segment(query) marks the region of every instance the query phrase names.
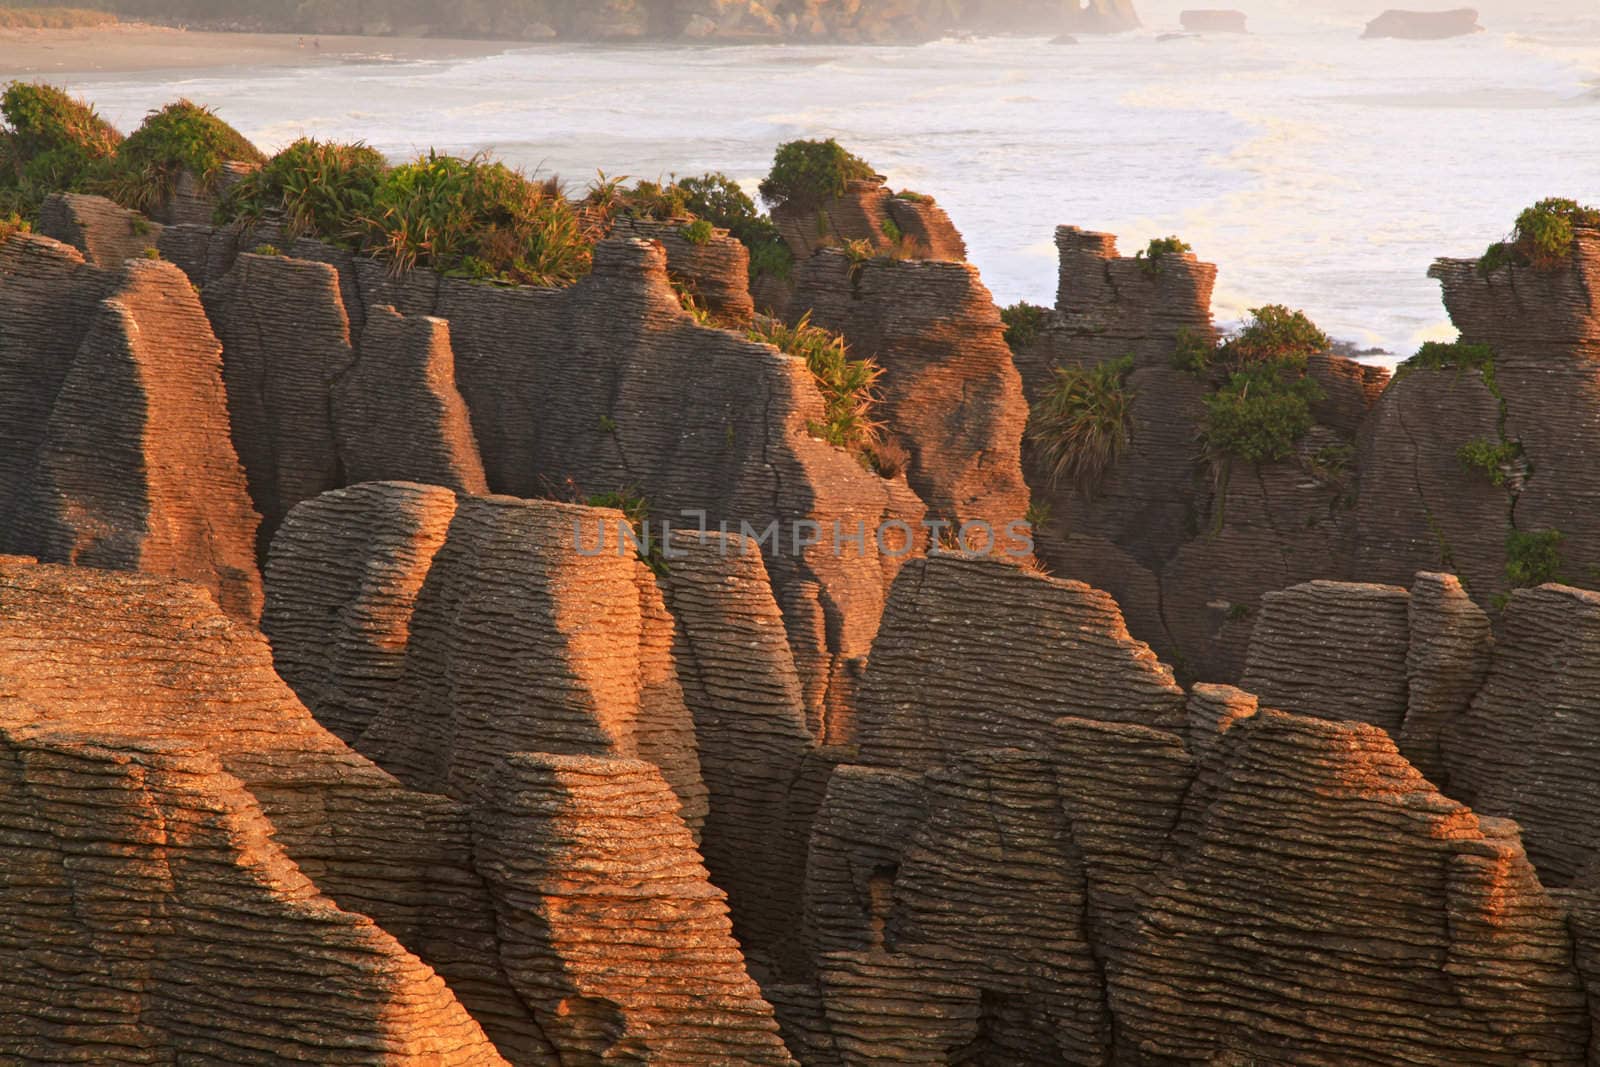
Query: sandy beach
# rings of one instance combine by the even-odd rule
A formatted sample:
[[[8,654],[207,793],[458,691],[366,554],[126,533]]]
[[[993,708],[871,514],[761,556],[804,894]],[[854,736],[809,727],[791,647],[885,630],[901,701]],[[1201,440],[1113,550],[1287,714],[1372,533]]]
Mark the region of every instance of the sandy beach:
[[[395,37],[318,37],[275,34],[202,32],[133,23],[123,23],[100,27],[65,29],[0,29],[0,80],[48,76],[153,72],[165,70],[205,70],[223,68],[395,62],[460,59],[499,54],[509,46],[502,42]]]

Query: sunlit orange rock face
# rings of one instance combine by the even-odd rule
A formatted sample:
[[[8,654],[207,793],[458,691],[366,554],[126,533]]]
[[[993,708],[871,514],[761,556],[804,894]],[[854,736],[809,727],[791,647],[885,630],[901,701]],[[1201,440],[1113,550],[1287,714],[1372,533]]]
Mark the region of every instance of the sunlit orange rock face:
[[[1596,536],[1585,473],[1559,453],[1592,430],[1595,239],[1581,232],[1572,262],[1538,277],[1440,264],[1447,304],[1468,337],[1495,346],[1497,377],[1417,368],[1393,385],[1349,360],[1317,356],[1314,446],[1350,449],[1349,483],[1325,484],[1296,459],[1234,471],[1225,503],[1192,462],[1204,385],[1171,364],[1182,330],[1210,337],[1211,266],[1179,253],[1153,273],[1103,236],[1063,227],[1061,294],[1037,344],[1011,356],[982,282],[958,257],[865,260],[809,248],[795,290],[886,371],[884,418],[913,461],[888,478],[809,431],[824,402],[803,364],[686,312],[672,285],[693,276],[732,322],[748,319],[741,248],[642,226],[600,244],[594,274],[569,289],[498,289],[385,266],[315,242],[178,223],[152,233],[173,262],[117,259],[128,218],[89,198],[55,206],[60,237],[18,236],[0,246],[0,871],[0,1061],[852,1065],[860,1063],[1584,1063],[1600,1001],[1600,736],[1593,727],[1598,595],[1558,584],[1510,591],[1503,524],[1560,524],[1575,561]],[[1053,491],[1062,524],[1039,543],[1056,569],[962,552],[773,551],[739,524],[1021,517],[1023,397],[1065,361],[1102,362],[1133,354],[1133,447],[1097,493]],[[1517,432],[1534,472],[1478,493],[1459,468],[1460,434]],[[588,504],[640,494],[654,517],[704,511],[648,550],[623,542],[641,516]]]

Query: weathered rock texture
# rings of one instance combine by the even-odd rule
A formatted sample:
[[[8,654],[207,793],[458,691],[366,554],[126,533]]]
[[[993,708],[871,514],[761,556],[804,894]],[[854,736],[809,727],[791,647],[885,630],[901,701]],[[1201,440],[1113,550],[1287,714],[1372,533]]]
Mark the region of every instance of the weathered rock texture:
[[[618,543],[625,521],[619,512],[498,497],[462,498],[416,598],[406,659],[390,702],[372,721],[358,742],[360,749],[412,787],[470,798],[479,780],[512,753],[524,751],[646,759],[660,767],[681,798],[685,821],[697,827],[704,818],[705,798],[690,716],[675,678],[660,678],[653,664],[671,651],[671,618],[646,609],[659,595],[647,567]]]
[[[456,495],[440,487],[390,483],[365,484],[325,494],[294,508],[275,539],[265,572],[266,600],[261,626],[271,643],[277,671],[323,726],[353,744],[379,714],[394,704],[409,642],[415,602],[456,511]]]
[[[65,771],[29,770],[28,736],[66,738],[84,756],[79,773],[110,775],[104,790],[77,783],[63,796],[109,807],[103,814],[54,799],[31,818],[81,819],[69,885],[106,896],[101,917],[82,909],[71,942],[95,952],[48,957],[87,984],[57,987],[27,979],[58,1006],[54,1013],[6,1017],[9,1026],[69,1018],[94,988],[123,991],[104,1005],[133,1016],[112,1033],[144,1058],[166,1039],[139,1035],[139,1025],[161,1027],[163,997],[205,1012],[204,1029],[175,1035],[171,1041],[226,1040],[230,1024],[265,1027],[263,1035],[235,1042],[261,1062],[273,1062],[273,1026],[292,1028],[309,1047],[300,1058],[320,1062],[382,1062],[385,1044],[401,1052],[408,1020],[428,1012],[438,1025],[441,1053],[473,1052],[472,1062],[499,1062],[424,966],[398,948],[387,934],[434,969],[499,1047],[514,1062],[545,1062],[550,1048],[499,968],[493,908],[471,861],[471,831],[463,805],[408,790],[319,727],[272,670],[271,654],[260,635],[225,617],[199,587],[156,577],[39,565],[0,565],[0,674],[16,793],[4,785],[9,819],[29,812],[29,790],[55,789]],[[157,892],[200,925],[172,931],[172,957],[139,986],[92,978],[105,961],[125,951],[132,962],[161,948],[157,932],[116,911],[119,896]],[[303,996],[316,959],[352,998]],[[28,897],[23,885],[7,879],[2,917],[15,916],[28,899],[52,908],[52,896]],[[56,849],[34,823],[19,847]],[[61,869],[62,860],[34,850],[28,863]],[[271,965],[289,937],[297,961]],[[353,1041],[358,1024],[370,1034],[343,1052],[335,1040]],[[156,813],[170,814],[164,839]],[[151,913],[157,929],[174,916]],[[232,984],[210,989],[207,974]],[[48,937],[28,949],[47,951]]]
[[[257,523],[230,440],[218,343],[185,276],[172,265],[134,259],[112,273],[86,266],[76,252],[45,238],[19,236],[0,249],[9,266],[0,289],[11,307],[3,331],[3,371],[8,440],[0,548],[52,561],[180,576],[205,585],[228,612],[253,621],[260,615],[261,589],[252,549]]]
[[[1404,588],[1316,581],[1266,595],[1252,636],[1241,686],[1271,707],[1314,717],[1376,725],[1397,737],[1406,715],[1408,698],[1408,655],[1410,638],[1409,593]]]
[[[1593,674],[1600,638],[1600,595],[1558,585],[1514,592],[1501,620],[1491,669],[1467,711],[1443,729],[1439,747],[1452,794],[1483,814],[1509,817],[1521,824],[1529,855],[1548,884],[1565,886],[1592,865],[1600,838],[1600,735],[1594,730],[1597,692]]]
[[[1407,655],[1408,695],[1405,721],[1396,739],[1403,754],[1431,781],[1448,791],[1451,783],[1440,750],[1441,736],[1466,714],[1489,669],[1493,645],[1489,617],[1467,595],[1458,578],[1451,574],[1421,573],[1412,586],[1408,610],[1410,634]]]
[[[857,265],[839,251],[826,251],[798,267],[793,309],[809,309],[815,324],[845,335],[855,358],[872,358],[883,370],[876,416],[886,425],[885,434],[908,451],[907,479],[934,517],[961,526],[969,522],[987,523],[990,545],[1003,551],[1013,541],[1006,530],[1026,517],[1030,498],[1021,469],[1021,441],[1028,411],[998,313],[975,268],[963,263],[877,260]],[[1012,546],[1023,557],[1030,553]]]
[[[1311,410],[1317,422],[1290,459],[1269,463],[1203,457],[1199,441],[1208,393],[1224,380],[1218,371],[1196,374],[1173,366],[1179,343],[1208,345],[1218,339],[1209,308],[1217,270],[1188,253],[1170,253],[1153,260],[1119,256],[1113,237],[1063,226],[1056,231],[1061,260],[1057,304],[1038,341],[1015,354],[1030,400],[1037,405],[1051,387],[1056,366],[1093,366],[1131,356],[1133,365],[1123,379],[1130,406],[1126,446],[1095,485],[1053,484],[1042,470],[1029,470],[1035,498],[1049,502],[1052,521],[1039,532],[1039,556],[1057,572],[1109,590],[1123,607],[1134,633],[1174,659],[1188,678],[1238,679],[1261,595],[1310,579],[1348,577],[1354,478],[1347,457],[1386,378],[1385,373],[1327,353],[1312,356],[1307,372],[1324,396]],[[1409,571],[1390,580],[1409,581]]]
[[[1443,11],[1388,10],[1368,23],[1363,38],[1397,38],[1419,40],[1444,39],[1482,32],[1483,28],[1478,22],[1478,12],[1474,9],[1463,8]]]
[[[128,259],[146,256],[147,250],[157,247],[163,227],[138,212],[125,209],[102,197],[67,193],[51,195],[40,208],[37,232],[77,248],[91,264],[106,268],[116,268]]]
[[[768,1005],[749,976],[729,922],[723,894],[711,885],[678,813],[678,800],[650,763],[574,756],[516,755],[500,765],[476,809],[479,861],[494,894],[507,973],[563,1055],[563,1062],[792,1064]]]
[[[1371,1062],[1461,1063],[1581,1062],[1589,1025],[1563,912],[1542,889],[1510,823],[1481,817],[1438,794],[1401,756],[1381,729],[1263,711],[1231,726],[1213,755],[1223,763],[1193,844],[1148,892],[1133,947],[1107,974],[1120,1029],[1145,1055],[1192,1063],[1265,1058],[1312,1064]]]
[[[349,322],[342,304],[337,271],[325,264],[249,253],[240,256],[229,273],[204,290],[206,310],[222,343],[233,440],[248,475],[251,495],[262,517],[259,546],[262,557],[283,518],[294,505],[344,484],[335,437],[332,392],[334,382],[353,362]]]
[[[1129,637],[1116,604],[1107,594],[1080,583],[1051,579],[999,561],[941,554],[908,563],[898,579],[860,692],[860,763],[903,770],[927,771],[971,749],[1028,745],[1064,713],[1102,721],[1179,729],[1183,721],[1183,693],[1149,647]]]
[[[355,361],[332,387],[332,421],[343,480],[351,484],[401,479],[443,486],[464,493],[483,495],[489,490],[467,408],[455,386],[455,367],[447,321],[425,316],[403,317],[391,308],[377,307],[369,315]]]
[[[725,230],[714,229],[709,239],[697,242],[685,237],[685,226],[679,223],[627,218],[619,218],[612,225],[611,236],[638,238],[660,242],[666,254],[668,275],[719,321],[735,326],[749,325],[756,309],[751,295],[749,250]]]
[[[964,262],[967,246],[945,212],[929,197],[923,195],[899,196],[887,188],[881,178],[851,180],[845,193],[816,207],[780,205],[772,209],[772,219],[797,260],[804,260],[824,249],[863,241],[878,253],[892,253],[906,258]]]

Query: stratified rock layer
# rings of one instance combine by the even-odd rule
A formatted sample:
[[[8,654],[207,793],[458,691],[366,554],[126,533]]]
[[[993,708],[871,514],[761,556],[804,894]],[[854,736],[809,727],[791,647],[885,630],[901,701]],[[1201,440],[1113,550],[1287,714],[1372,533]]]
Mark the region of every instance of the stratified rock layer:
[[[941,554],[908,563],[897,580],[861,691],[860,763],[902,770],[928,771],[969,750],[1032,744],[1064,713],[1099,720],[1179,729],[1183,721],[1183,692],[1148,647],[1130,638],[1114,601],[1107,595],[1080,583],[1051,579],[999,561]]]
[[[50,195],[40,207],[37,232],[76,247],[89,262],[104,268],[117,268],[127,259],[145,256],[148,250],[158,246],[162,228],[138,212],[126,209],[102,197],[70,193]]]
[[[723,894],[711,885],[677,812],[678,800],[650,763],[571,756],[515,755],[499,766],[476,809],[479,858],[496,900],[504,967],[568,1062],[792,1064],[771,1012],[747,972],[729,922]]]
[[[12,467],[14,503],[0,545],[44,560],[185,577],[207,587],[228,612],[253,622],[259,615],[262,595],[252,547],[257,523],[229,437],[219,346],[188,280],[172,264],[131,259],[108,285],[85,269],[74,271],[60,249],[29,239],[7,245],[27,256],[29,247],[90,292],[105,296],[85,317],[87,327],[72,359],[48,340],[8,368],[13,373],[39,373],[38,383],[11,385],[19,416],[31,421],[15,429],[24,457],[31,451],[32,470]],[[64,309],[80,308],[85,292],[32,292],[25,286],[18,297],[59,302]],[[25,312],[17,325],[26,331],[40,320]],[[31,345],[25,334],[13,352]]]

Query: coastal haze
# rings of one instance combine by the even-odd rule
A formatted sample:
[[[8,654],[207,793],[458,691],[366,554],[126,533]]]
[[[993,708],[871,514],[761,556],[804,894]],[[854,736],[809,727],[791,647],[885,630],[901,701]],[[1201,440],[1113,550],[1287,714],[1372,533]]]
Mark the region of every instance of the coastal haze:
[[[504,55],[410,61],[391,55],[381,39],[307,56],[307,66],[231,67],[182,75],[53,73],[124,129],[178,94],[204,102],[270,152],[301,136],[366,141],[397,160],[433,147],[462,154],[482,150],[581,186],[598,171],[640,177],[721,169],[752,188],[770,165],[773,145],[795,138],[835,136],[882,168],[892,184],[934,194],[953,216],[998,302],[1053,301],[1053,227],[1061,222],[1114,232],[1130,250],[1157,236],[1177,233],[1221,267],[1215,310],[1226,321],[1268,301],[1301,306],[1339,339],[1403,356],[1425,340],[1453,336],[1425,269],[1437,255],[1473,254],[1501,235],[1520,208],[1546,194],[1583,198],[1600,172],[1600,143],[1592,135],[1600,99],[1600,14],[1579,3],[1480,4],[1487,32],[1444,42],[1359,40],[1371,4],[1249,5],[1253,33],[1164,40],[1183,4],[1141,4],[1144,31],[1054,44],[1047,38],[948,39],[916,46],[516,46]]]

